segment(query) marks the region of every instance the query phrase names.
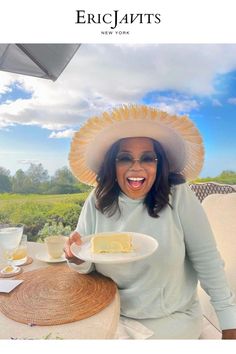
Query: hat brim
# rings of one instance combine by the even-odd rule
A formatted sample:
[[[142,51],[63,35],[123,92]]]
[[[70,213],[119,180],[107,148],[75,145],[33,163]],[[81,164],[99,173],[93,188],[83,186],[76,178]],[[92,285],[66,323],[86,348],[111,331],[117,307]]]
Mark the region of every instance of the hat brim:
[[[91,185],[96,185],[96,176],[104,159],[106,153],[115,142],[123,138],[134,137],[148,137],[153,139],[159,141],[164,149],[168,159],[171,172],[182,173],[188,181],[195,178],[200,174],[204,159],[204,149],[202,139],[198,130],[191,120],[186,116],[181,116],[171,115],[153,108],[145,106],[125,106],[115,110],[111,114],[105,113],[100,117],[94,117],[88,120],[84,126],[75,134],[71,144],[71,149],[69,157],[72,173],[82,182]]]

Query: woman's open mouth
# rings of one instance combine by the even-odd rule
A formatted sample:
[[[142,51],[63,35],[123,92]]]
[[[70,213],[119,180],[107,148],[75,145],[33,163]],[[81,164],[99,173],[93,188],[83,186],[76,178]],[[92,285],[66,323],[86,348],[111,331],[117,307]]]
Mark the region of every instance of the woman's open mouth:
[[[144,182],[145,182],[145,178],[141,177],[128,177],[127,179],[129,186],[133,189],[137,189],[141,188]]]

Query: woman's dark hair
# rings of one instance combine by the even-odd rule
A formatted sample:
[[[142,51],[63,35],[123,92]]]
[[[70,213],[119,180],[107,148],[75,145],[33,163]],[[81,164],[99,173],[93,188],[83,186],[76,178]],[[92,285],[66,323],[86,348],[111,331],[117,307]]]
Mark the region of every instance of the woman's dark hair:
[[[156,179],[151,189],[146,196],[144,200],[144,205],[146,205],[149,215],[156,218],[159,217],[158,213],[167,205],[171,206],[169,202],[170,190],[171,186],[183,183],[185,182],[185,178],[180,174],[169,172],[169,164],[164,150],[160,143],[152,139],[151,138],[158,161]],[[116,162],[115,160],[119,151],[120,143],[123,139],[121,139],[112,145],[105,157],[103,163],[97,176],[97,185],[95,191],[96,199],[96,208],[104,214],[110,216],[114,215],[117,210],[119,210],[118,199],[121,190],[116,179]]]

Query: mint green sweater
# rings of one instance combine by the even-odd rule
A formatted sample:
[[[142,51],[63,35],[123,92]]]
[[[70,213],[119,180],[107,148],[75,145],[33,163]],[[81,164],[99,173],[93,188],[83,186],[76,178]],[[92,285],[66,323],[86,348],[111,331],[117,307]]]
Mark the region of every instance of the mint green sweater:
[[[222,329],[236,328],[236,305],[234,301],[234,296],[228,286],[224,270],[224,264],[218,252],[213,235],[206,216],[200,203],[186,183],[172,187],[170,202],[174,209],[167,206],[159,213],[160,218],[153,218],[149,216],[142,200],[132,200],[122,193],[119,199],[121,215],[117,213],[111,217],[105,216],[95,208],[95,195],[93,191],[85,202],[78,222],[77,231],[83,236],[99,232],[112,231],[131,231],[150,235],[158,241],[159,246],[154,254],[145,259],[125,264],[96,264],[95,267],[97,271],[113,279],[118,286],[121,302],[121,314],[135,319],[156,318],[167,316],[177,311],[186,311],[196,299],[198,281],[211,298],[211,302],[214,307]],[[95,266],[87,263],[77,266],[77,270],[83,272],[90,272]]]

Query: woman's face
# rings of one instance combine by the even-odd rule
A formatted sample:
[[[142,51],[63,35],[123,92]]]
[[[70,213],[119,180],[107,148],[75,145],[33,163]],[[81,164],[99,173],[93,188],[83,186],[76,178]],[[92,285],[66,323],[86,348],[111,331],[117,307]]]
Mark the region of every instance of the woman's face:
[[[124,193],[129,197],[133,199],[137,199],[144,198],[150,190],[156,178],[157,166],[156,156],[153,145],[152,140],[148,138],[136,137],[138,138],[128,138],[121,140],[121,141],[116,161],[116,173],[117,181],[123,193]],[[136,159],[142,159],[138,161]]]

